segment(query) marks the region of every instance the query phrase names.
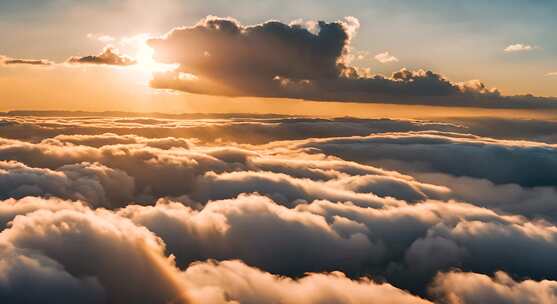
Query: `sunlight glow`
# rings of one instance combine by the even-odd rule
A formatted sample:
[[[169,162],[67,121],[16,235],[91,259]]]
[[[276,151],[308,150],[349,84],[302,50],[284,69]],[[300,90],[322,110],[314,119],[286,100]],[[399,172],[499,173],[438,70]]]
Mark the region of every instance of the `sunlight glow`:
[[[159,63],[154,60],[154,50],[148,46],[146,42],[151,36],[147,34],[142,34],[122,39],[121,44],[129,50],[138,64],[129,67],[129,71],[134,75],[132,77],[134,82],[143,87],[149,83],[153,78],[153,74],[175,71],[179,66],[179,64],[167,64]]]
[[[137,61],[136,68],[143,71],[151,74],[158,72],[166,72],[174,70],[178,68],[179,64],[165,64],[156,62],[153,58],[154,50],[151,48],[143,41],[139,46],[135,57]]]

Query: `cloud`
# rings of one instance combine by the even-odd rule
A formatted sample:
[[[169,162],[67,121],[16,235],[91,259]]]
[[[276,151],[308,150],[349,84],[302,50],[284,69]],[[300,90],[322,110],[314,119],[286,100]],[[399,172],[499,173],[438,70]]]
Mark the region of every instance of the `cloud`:
[[[512,44],[508,46],[504,49],[504,52],[510,53],[515,52],[522,52],[531,51],[537,49],[538,47],[526,44],[516,43],[518,44]]]
[[[340,272],[307,274],[296,280],[268,273],[248,266],[241,261],[197,262],[189,266],[183,271],[175,266],[172,257],[164,255],[165,245],[162,240],[144,228],[132,224],[129,220],[105,210],[92,211],[82,206],[61,202],[66,208],[59,210],[41,210],[17,216],[8,228],[0,234],[0,253],[3,259],[0,281],[0,295],[12,303],[30,303],[43,302],[72,303],[76,301],[89,303],[110,302],[159,303],[262,303],[278,301],[285,303],[323,303],[333,301],[337,303],[371,302],[378,303],[430,303],[386,283],[377,283],[367,278],[353,281]],[[57,204],[53,201],[41,201],[47,209]],[[19,204],[12,204],[11,208],[20,208]],[[119,284],[126,277],[125,287]],[[32,201],[28,199],[21,204],[27,204]]]
[[[553,145],[523,141],[512,141],[496,140],[470,135],[454,133],[430,132],[406,132],[408,133],[374,134],[363,137],[317,139],[294,143],[294,146],[315,149],[324,153],[336,155],[344,159],[366,163],[395,170],[401,170],[405,172],[437,172],[450,174],[456,176],[465,176],[486,179],[498,184],[504,184],[513,183],[529,187],[540,186],[554,186],[556,177],[552,174],[557,165],[557,148]]]
[[[388,63],[396,62],[400,61],[396,57],[392,55],[387,51],[386,52],[380,53],[374,56],[374,58],[378,61],[383,64]]]
[[[191,73],[209,81],[215,81],[218,87],[200,87],[198,90],[214,91],[218,88],[232,95],[241,94],[240,90],[260,90],[263,95],[266,89],[272,89],[275,85],[274,77],[292,78],[298,80],[324,78],[334,79],[338,76],[341,65],[338,61],[347,52],[346,45],[350,38],[350,33],[356,29],[354,18],[347,22],[339,22],[331,23],[319,22],[319,34],[315,35],[299,25],[288,25],[273,21],[251,27],[244,27],[235,20],[212,17],[207,17],[194,27],[176,28],[161,39],[149,39],[148,44],[156,50],[155,59],[164,62],[178,61],[181,65],[178,72]]]
[[[550,72],[545,75],[547,76],[557,76],[557,72]]]
[[[214,262],[204,263],[196,263],[189,267],[185,273],[186,280],[194,286],[194,290],[212,289],[210,295],[203,295],[201,303],[224,303],[225,299],[247,304],[266,303],[303,304],[316,303],[371,303],[386,304],[403,303],[421,304],[432,303],[385,283],[380,284],[364,278],[358,281],[351,280],[339,272],[315,274],[311,273],[297,280],[269,274],[247,266],[239,261],[227,261],[219,263]],[[211,295],[211,300],[206,299]]]
[[[506,118],[459,118],[438,122],[409,120],[251,116],[206,116],[200,115],[138,117],[56,112],[56,117],[26,116],[20,112],[5,115],[0,122],[0,134],[8,134],[18,139],[0,138],[0,297],[14,303],[57,302],[81,302],[186,303],[417,303],[550,302],[557,273],[557,206],[555,145],[532,140],[550,138],[557,130],[553,121],[513,120]],[[258,135],[258,140],[241,139]],[[493,134],[497,139],[478,134]]]
[[[103,133],[105,134],[91,135],[59,135],[51,139],[55,142],[58,141],[69,143],[94,147],[98,147],[122,144],[142,144],[146,146],[160,149],[183,148],[187,149],[191,147],[192,144],[187,139],[170,137],[148,138],[131,135],[119,135],[112,133]]]
[[[208,173],[203,176],[196,190],[192,195],[193,198],[203,201],[233,197],[239,194],[255,192],[265,194],[279,202],[285,205],[295,205],[300,202],[307,201],[312,201],[318,199],[325,199],[333,201],[349,201],[355,204],[378,208],[388,204],[392,204],[397,205],[397,201],[379,200],[375,194],[362,192],[350,191],[346,186],[333,183],[325,183],[303,179],[292,178],[285,174],[265,172],[233,172],[218,175],[212,173]],[[379,194],[389,193],[389,190],[381,191],[382,186],[388,189],[398,180],[386,178],[377,182],[374,187],[371,181],[366,185],[371,189],[375,188]],[[408,196],[416,195],[413,190],[417,193],[421,191],[417,189],[409,190]],[[406,194],[398,192],[395,195],[404,197]]]
[[[94,143],[90,140],[84,140],[86,136],[105,139],[95,141],[96,145],[104,143],[130,143],[137,141],[124,138],[133,135],[149,138],[195,138],[205,142],[214,142],[212,141],[260,144],[276,140],[304,139],[310,137],[326,137],[360,135],[367,135],[371,133],[436,130],[453,132],[460,131],[468,131],[464,126],[450,123],[416,120],[337,118],[327,119],[304,117],[279,117],[275,116],[241,117],[237,114],[221,115],[205,115],[201,114],[171,115],[162,117],[134,118],[138,113],[110,113],[78,112],[36,112],[30,113],[16,111],[11,113],[1,121],[0,136],[13,139],[50,138],[60,135],[76,135],[70,142],[89,145]],[[47,121],[31,119],[27,114],[38,116],[46,115],[52,118]],[[57,119],[51,116],[69,116],[90,116],[86,120],[78,117]],[[114,134],[120,135],[118,139]],[[66,136],[64,140],[70,139]],[[78,136],[81,140],[77,141]]]
[[[178,271],[164,254],[164,245],[158,238],[148,231],[107,212],[64,210],[55,212],[44,210],[40,210],[31,214],[16,217],[9,228],[0,233],[0,254],[3,258],[2,271],[0,278],[0,295],[9,302],[14,303],[56,301],[71,303],[77,299],[94,303],[105,302],[120,303],[124,302],[145,303],[187,303],[187,294],[180,286]]]
[[[497,108],[556,108],[557,102],[555,98],[528,95],[506,96],[478,81],[462,83],[453,82],[433,71],[401,69],[388,77],[359,72],[357,67],[347,65],[352,57],[350,43],[360,23],[353,17],[337,22],[317,22],[317,29],[310,30],[302,25],[295,23],[288,25],[275,21],[249,26],[242,25],[235,19],[209,16],[193,26],[175,28],[162,37],[148,40],[148,44],[155,50],[155,60],[163,63],[180,65],[175,71],[156,74],[150,85],[156,88],[179,90],[197,94],[308,99],[322,101],[371,102]],[[381,53],[380,59],[394,61],[394,57]],[[196,75],[187,79],[179,76],[183,74]]]
[[[115,170],[99,164],[84,163],[67,165],[54,170],[38,168],[31,168],[23,164],[12,161],[0,161],[0,199],[15,198],[22,198],[26,196],[41,196],[48,197],[52,196],[75,200],[81,200],[86,201],[92,205],[98,207],[114,208],[127,202],[132,201],[135,190],[134,180],[123,171]]]
[[[159,140],[151,139],[142,144],[121,144],[117,141],[112,145],[104,145],[97,147],[68,145],[64,140],[86,139],[95,140],[94,136],[60,136],[55,139],[47,139],[38,144],[31,144],[15,141],[0,142],[0,159],[16,159],[33,167],[12,161],[3,163],[4,170],[0,176],[5,180],[5,186],[0,193],[0,197],[22,197],[26,195],[52,195],[72,199],[85,199],[94,206],[116,207],[133,199],[149,201],[149,197],[189,195],[202,202],[212,199],[230,198],[244,192],[262,192],[286,204],[299,200],[312,200],[322,198],[337,201],[350,201],[371,206],[379,206],[383,204],[376,195],[369,193],[373,188],[382,196],[406,197],[413,200],[424,196],[423,191],[428,192],[431,186],[411,181],[406,177],[371,167],[357,165],[343,162],[331,163],[311,161],[297,162],[286,159],[268,157],[233,147],[183,149],[181,141],[164,139]],[[363,174],[383,175],[383,178],[368,179],[369,183],[360,193],[359,188],[350,189],[354,184],[346,185],[342,171]],[[388,190],[395,183],[408,189],[403,193]],[[147,146],[155,143],[160,147],[161,143],[169,146],[167,151]],[[339,178],[339,183],[328,182],[326,189],[322,179]],[[112,136],[111,141],[118,139],[122,141],[131,138]],[[101,143],[106,135],[101,135],[96,141]],[[171,142],[177,142],[178,148],[172,147]]]
[[[431,120],[373,118],[369,119],[348,117],[336,118],[326,118],[268,115],[212,114],[166,114],[122,112],[21,111],[20,111],[6,112],[0,122],[0,137],[26,140],[51,138],[60,135],[73,135],[103,137],[106,143],[110,143],[109,137],[121,143],[139,142],[131,139],[115,139],[113,133],[125,137],[132,135],[148,138],[172,138],[176,139],[193,138],[202,142],[210,142],[248,144],[263,144],[278,140],[288,140],[331,137],[364,136],[374,133],[419,131],[438,131],[471,134],[498,139],[525,140],[557,144],[557,122],[550,119],[542,119],[507,117],[464,117],[438,118]],[[93,141],[80,141],[87,146]],[[94,144],[102,144],[102,140]],[[43,117],[38,120],[33,117]]]
[[[44,59],[25,59],[11,58],[4,56],[0,55],[0,65],[24,65],[45,66],[49,66],[55,63],[52,63],[54,62]]]
[[[557,209],[550,202],[557,198],[550,176],[541,169],[527,175],[520,175],[527,168],[551,168],[553,145],[496,140],[463,133],[415,132],[411,130],[444,129],[465,132],[497,131],[499,126],[514,136],[526,138],[555,133],[556,127],[549,121],[510,121],[498,119],[460,120],[462,125],[415,121],[340,119],[331,120],[309,119],[264,119],[258,123],[253,118],[243,122],[236,118],[232,124],[220,120],[214,125],[204,121],[178,120],[102,118],[52,119],[45,120],[18,117],[0,129],[13,136],[19,133],[34,141],[43,136],[54,136],[33,144],[17,141],[4,140],[0,146],[0,160],[18,160],[20,164],[4,167],[5,188],[0,195],[6,198],[39,195],[85,200],[92,206],[114,208],[125,206],[130,201],[154,203],[158,197],[187,195],[201,204],[209,200],[233,198],[241,193],[259,192],[284,205],[292,206],[317,199],[324,199],[377,207],[386,204],[415,203],[430,199],[455,199],[507,213],[518,214],[532,218],[557,219]],[[182,123],[195,131],[182,134],[193,136],[214,133],[213,141],[226,130],[232,140],[237,133],[252,138],[296,138],[312,135],[343,135],[377,133],[370,136],[304,140],[237,147],[235,143],[208,142],[221,148],[209,148],[194,140],[170,137]],[[450,160],[455,155],[469,163],[489,162],[485,165],[464,167]],[[107,130],[138,133],[157,138],[103,133]],[[401,170],[415,177],[384,170],[379,167]],[[68,132],[84,132],[92,135],[55,135]],[[410,131],[406,133],[380,134],[391,130]],[[348,160],[331,159],[331,153]],[[503,160],[515,158],[510,166]],[[280,154],[268,155],[275,148]],[[80,170],[68,171],[73,165]],[[413,151],[419,147],[425,153]],[[358,162],[373,164],[375,168]],[[160,179],[168,175],[174,178]],[[500,137],[505,134],[493,133]]]
[[[318,201],[291,209],[276,204],[266,197],[242,195],[236,199],[211,202],[200,210],[194,210],[180,203],[162,200],[154,206],[131,205],[113,215],[110,211],[98,210],[91,220],[97,222],[96,217],[103,218],[97,225],[128,218],[140,229],[147,228],[163,240],[167,251],[174,255],[179,267],[186,267],[192,262],[209,258],[221,260],[240,259],[249,264],[274,273],[299,277],[308,272],[342,271],[352,277],[367,275],[380,276],[400,287],[424,294],[429,283],[438,271],[447,271],[454,267],[460,267],[467,271],[488,272],[503,269],[521,276],[540,278],[552,278],[556,266],[552,258],[556,250],[553,227],[543,223],[526,222],[519,217],[502,216],[490,210],[465,204],[430,202],[416,205],[380,210],[356,206],[349,203],[342,204],[325,201]],[[8,203],[0,211],[0,217],[18,214],[11,209],[18,208],[20,216],[14,218],[13,227],[19,227],[18,222],[28,223],[34,230],[24,229],[31,236],[44,226],[39,222],[25,218],[45,218],[47,227],[59,227],[57,214],[92,214],[87,207],[54,201],[38,204],[29,198],[24,201]],[[71,235],[90,231],[70,224],[63,232]],[[524,263],[534,257],[541,263]],[[103,253],[110,256],[119,251],[110,250]],[[83,253],[77,248],[68,252]],[[122,220],[125,227],[127,220]]]
[[[454,304],[467,303],[507,303],[511,304],[516,303],[532,304],[536,303],[543,304],[555,303],[557,300],[556,288],[557,290],[557,281],[547,280],[540,281],[526,280],[519,282],[515,281],[506,272],[496,272],[494,276],[490,277],[486,275],[473,273],[450,272],[440,274],[437,276],[431,291],[444,300],[444,303]]]
[[[187,265],[193,261],[211,258],[220,260],[233,259],[240,259],[249,264],[271,272],[285,275],[300,276],[307,272],[317,272],[338,270],[356,274],[367,260],[379,258],[381,251],[381,245],[370,242],[364,234],[365,227],[356,227],[348,234],[342,234],[337,231],[321,216],[289,209],[274,203],[268,198],[256,195],[243,195],[236,199],[211,202],[199,211],[193,210],[178,203],[161,201],[154,207],[129,206],[118,213],[122,216],[129,218],[134,222],[160,235],[167,244],[169,251],[175,254],[178,265]],[[306,259],[301,257],[311,257],[311,261]],[[257,231],[253,231],[253,227],[258,227]],[[261,248],[267,248],[262,253]]]
[[[557,190],[554,186],[538,187],[523,187],[516,184],[495,184],[485,179],[465,177],[455,177],[450,175],[438,173],[425,173],[423,174],[414,174],[414,177],[424,183],[428,183],[440,186],[444,186],[450,190],[448,197],[461,201],[468,202],[475,205],[484,207],[504,213],[517,214],[534,219],[545,219],[553,222],[557,222],[557,206],[551,202],[557,200]],[[436,197],[430,194],[429,197]]]
[[[104,34],[100,34],[88,33],[87,36],[87,38],[97,40],[103,43],[108,43],[113,42],[117,39],[109,35]]]
[[[52,140],[48,140],[43,143],[34,145],[20,142],[12,142],[12,147],[6,142],[0,143],[1,154],[0,159],[5,160],[17,160],[31,166],[55,170],[67,165],[83,163],[99,163],[110,168],[125,172],[134,179],[138,194],[144,195],[143,199],[149,200],[151,196],[181,195],[190,191],[194,187],[193,183],[197,175],[209,171],[221,172],[234,165],[208,154],[198,153],[183,148],[171,150],[166,153],[162,149],[147,147],[143,145],[121,145],[105,146],[98,148],[83,146],[68,145]]]
[[[119,54],[118,50],[110,46],[106,46],[103,50],[99,55],[92,55],[81,57],[71,57],[66,61],[71,64],[93,64],[104,65],[127,66],[136,64],[136,61],[128,56]]]
[[[466,132],[481,136],[502,139],[533,141],[553,144],[557,143],[557,121],[549,119],[548,120],[540,119],[525,119],[510,117],[469,117],[465,118],[457,118],[450,121],[465,128]]]

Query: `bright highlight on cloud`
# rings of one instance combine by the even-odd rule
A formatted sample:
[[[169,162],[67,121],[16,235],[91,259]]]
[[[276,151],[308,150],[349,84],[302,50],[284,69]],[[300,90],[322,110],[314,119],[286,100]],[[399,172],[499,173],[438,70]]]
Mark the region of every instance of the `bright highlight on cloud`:
[[[337,118],[329,119],[266,116],[204,115],[122,118],[105,113],[78,115],[61,111],[52,114],[16,112],[5,114],[0,121],[0,269],[0,297],[12,303],[42,303],[46,299],[61,303],[313,303],[551,303],[555,302],[557,238],[557,185],[557,123],[545,121],[480,118],[456,121],[435,121]],[[505,126],[504,134],[491,125]]]
[[[385,64],[386,63],[398,62],[399,61],[396,57],[392,55],[387,51],[387,52],[380,53],[374,56],[375,59],[381,63]]]
[[[504,49],[504,51],[509,53],[516,52],[524,52],[531,51],[537,49],[537,47],[532,45],[517,43],[519,44],[512,44],[508,46]]]
[[[97,40],[105,44],[113,42],[117,39],[109,35],[101,34],[88,33],[87,36],[87,38]]]

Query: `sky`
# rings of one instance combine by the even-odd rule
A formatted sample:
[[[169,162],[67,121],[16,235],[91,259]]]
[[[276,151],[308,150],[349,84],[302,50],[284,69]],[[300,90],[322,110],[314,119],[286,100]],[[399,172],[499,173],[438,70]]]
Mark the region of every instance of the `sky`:
[[[149,86],[153,71],[161,67],[151,59],[152,54],[143,45],[147,37],[160,37],[175,28],[193,26],[208,16],[232,17],[243,26],[257,25],[273,19],[286,24],[318,21],[335,22],[349,16],[356,18],[359,25],[349,43],[350,66],[365,70],[368,74],[389,76],[402,69],[432,71],[453,82],[479,80],[489,88],[495,88],[504,95],[518,95],[529,94],[546,97],[557,96],[556,73],[557,40],[553,39],[557,6],[553,1],[419,1],[256,1],[160,1],[156,2],[136,0],[122,1],[24,1],[0,1],[0,55],[14,59],[44,59],[53,63],[48,66],[18,64],[0,66],[0,85],[3,91],[1,110],[23,109],[63,109],[168,111],[175,112],[197,110],[218,111],[220,104],[227,103],[233,111],[240,111],[251,103],[255,109],[269,109],[266,97],[374,102],[394,102],[374,95],[356,100],[351,96],[316,96],[312,94],[255,94],[248,92],[237,98],[196,94],[179,90],[156,90]],[[68,58],[75,56],[82,57],[99,54],[108,44],[134,60],[136,56],[139,64],[126,67],[110,65],[67,65]],[[420,103],[410,94],[404,103]],[[244,97],[261,97],[253,99],[246,101]],[[280,113],[280,106],[271,108]]]
[[[29,304],[119,303],[218,304],[557,304],[557,176],[557,1],[525,1],[385,1],[327,0],[265,1],[21,0],[0,2],[0,274],[0,303]]]

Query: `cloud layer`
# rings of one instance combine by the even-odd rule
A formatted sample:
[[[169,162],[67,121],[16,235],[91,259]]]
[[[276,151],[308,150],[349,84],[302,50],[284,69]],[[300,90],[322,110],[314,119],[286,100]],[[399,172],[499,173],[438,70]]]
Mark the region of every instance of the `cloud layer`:
[[[551,121],[508,121],[499,119],[455,119],[445,122],[402,120],[321,119],[278,117],[127,117],[93,116],[72,117],[26,116],[20,114],[1,118],[0,137],[0,297],[12,303],[121,303],[486,303],[554,303],[557,278],[557,221],[556,146],[551,141],[557,130]],[[492,124],[508,123],[508,135],[492,129]],[[536,133],[541,141],[527,141],[504,138],[527,138]]]

